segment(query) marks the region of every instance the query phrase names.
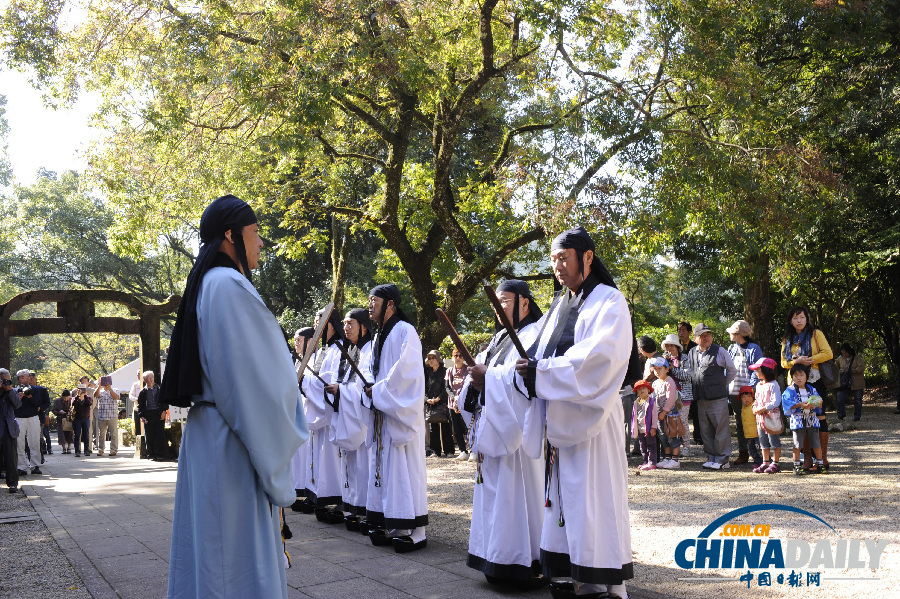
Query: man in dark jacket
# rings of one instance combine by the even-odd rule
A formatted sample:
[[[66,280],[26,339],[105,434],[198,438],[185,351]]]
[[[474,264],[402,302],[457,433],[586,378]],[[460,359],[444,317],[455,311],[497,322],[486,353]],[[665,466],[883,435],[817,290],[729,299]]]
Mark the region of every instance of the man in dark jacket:
[[[19,429],[14,410],[21,406],[21,399],[13,387],[10,372],[5,369],[0,369],[0,458],[6,473],[6,481],[10,493],[15,493],[18,487],[19,477],[17,469],[17,438],[19,434]]]
[[[163,402],[162,397],[159,393],[159,386],[155,385],[155,377],[153,371],[147,371],[142,375],[145,385],[138,397],[138,414],[144,427],[150,459],[157,461],[164,461],[168,459],[168,452],[165,434],[165,427],[164,423],[169,406]]]
[[[39,467],[39,457],[41,433],[41,428],[39,412],[42,400],[41,390],[47,391],[41,387],[36,389],[31,386],[31,371],[22,369],[17,372],[17,378],[20,386],[18,392],[22,404],[14,411],[19,424],[20,432],[17,438],[18,468],[20,475],[34,474],[41,475],[42,473]],[[26,455],[26,443],[30,451]]]
[[[53,454],[52,449],[48,423],[50,410],[52,403],[48,389],[38,384],[37,376],[36,372],[32,371],[29,373],[30,385],[34,394],[38,399],[39,407],[38,411],[39,421],[41,428],[40,432],[41,438],[40,448],[41,454],[41,463],[44,464],[44,454]]]

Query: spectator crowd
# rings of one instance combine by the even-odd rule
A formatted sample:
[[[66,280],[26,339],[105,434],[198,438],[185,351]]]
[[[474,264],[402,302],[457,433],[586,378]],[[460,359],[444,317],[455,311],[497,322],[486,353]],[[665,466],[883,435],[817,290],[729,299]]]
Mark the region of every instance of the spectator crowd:
[[[153,371],[138,372],[137,380],[127,395],[113,387],[111,376],[102,376],[98,381],[85,374],[72,389],[65,389],[52,401],[50,389],[38,384],[37,373],[26,369],[16,371],[15,383],[9,370],[0,368],[0,477],[5,478],[10,494],[17,491],[21,477],[43,475],[40,467],[45,461],[45,456],[54,454],[50,425],[56,427],[56,438],[60,454],[73,454],[77,457],[102,456],[116,457],[119,449],[119,420],[126,417],[126,409],[133,406],[138,435],[142,425],[146,436],[148,457],[160,461],[170,460],[165,428],[169,408],[160,401]]]
[[[793,439],[792,468],[794,475],[829,472],[828,450],[829,430],[825,407],[829,391],[835,391],[838,420],[847,418],[847,401],[853,399],[853,421],[861,419],[865,362],[852,345],[844,343],[836,360],[823,332],[813,326],[808,309],[799,305],[788,311],[778,357],[764,356],[761,347],[753,341],[750,323],[738,319],[727,330],[731,340],[727,348],[715,342],[709,325],[680,322],[676,331],[659,342],[645,335],[636,341],[644,365],[643,378],[622,389],[629,451],[643,458],[638,470],[679,469],[683,455],[691,455],[692,446],[702,447],[703,469],[720,470],[750,464],[754,473],[774,474],[780,471],[781,436],[789,430]],[[731,434],[732,418],[736,434]],[[737,456],[731,459],[736,444]]]

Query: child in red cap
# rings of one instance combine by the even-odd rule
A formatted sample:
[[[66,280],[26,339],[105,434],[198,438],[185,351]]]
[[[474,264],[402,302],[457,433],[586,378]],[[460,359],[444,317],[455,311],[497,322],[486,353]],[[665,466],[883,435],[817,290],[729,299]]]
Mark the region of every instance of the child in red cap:
[[[657,466],[657,442],[656,437],[658,426],[658,416],[655,396],[652,391],[652,385],[645,380],[640,380],[633,385],[633,389],[638,396],[634,403],[633,412],[633,417],[631,425],[632,437],[638,439],[643,460],[639,470],[655,470]]]

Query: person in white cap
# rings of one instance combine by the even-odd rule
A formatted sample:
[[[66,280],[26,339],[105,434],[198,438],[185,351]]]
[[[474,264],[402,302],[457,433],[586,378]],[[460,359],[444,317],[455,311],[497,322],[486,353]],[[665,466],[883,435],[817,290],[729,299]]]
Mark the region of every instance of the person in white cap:
[[[748,444],[741,417],[742,405],[739,395],[739,390],[745,386],[755,387],[758,382],[758,378],[755,371],[751,371],[749,366],[754,364],[763,357],[762,349],[750,338],[751,328],[748,322],[744,320],[739,320],[727,329],[732,342],[728,350],[736,369],[735,377],[729,386],[729,400],[736,424],[736,431],[739,453],[738,457],[733,463],[738,466],[749,462]]]

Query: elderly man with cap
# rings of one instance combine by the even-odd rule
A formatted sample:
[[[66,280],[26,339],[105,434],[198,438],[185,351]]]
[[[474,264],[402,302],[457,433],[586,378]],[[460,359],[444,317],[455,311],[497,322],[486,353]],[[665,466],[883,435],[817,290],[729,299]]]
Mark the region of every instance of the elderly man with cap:
[[[372,326],[366,309],[359,308],[348,311],[343,321],[343,331],[348,343],[347,358],[341,358],[335,383],[325,389],[334,396],[336,413],[332,416],[329,428],[329,440],[340,449],[340,467],[342,507],[342,519],[348,530],[360,530],[360,521],[364,521],[369,471],[369,451],[366,445],[368,412],[362,407],[363,382],[350,364],[349,359],[360,369],[366,381],[371,381]]]
[[[758,382],[756,371],[751,371],[749,366],[754,364],[763,357],[763,353],[759,345],[753,342],[751,338],[751,326],[744,320],[739,320],[726,330],[730,335],[732,343],[728,350],[735,367],[735,377],[729,385],[729,399],[731,410],[735,418],[739,453],[738,458],[733,461],[734,465],[740,465],[748,463],[750,455],[748,451],[748,445],[741,416],[742,408],[739,391],[742,387],[747,386],[755,387]]]
[[[287,598],[280,506],[290,506],[295,497],[290,468],[291,457],[308,435],[295,372],[279,325],[251,283],[251,270],[258,265],[261,246],[256,217],[249,205],[234,196],[222,196],[206,207],[200,222],[200,250],[187,282],[172,335],[169,358],[160,395],[168,404],[190,408],[179,457],[168,582],[168,598],[229,597]],[[263,384],[246,373],[264,373]]]
[[[425,457],[425,424],[423,416],[425,383],[422,365],[422,346],[416,331],[400,307],[401,299],[399,290],[395,284],[384,284],[371,289],[368,299],[369,316],[378,329],[372,350],[370,386],[365,388],[364,404],[370,411],[368,427],[372,432],[367,439],[371,453],[366,505],[366,519],[370,530],[369,537],[374,545],[392,544],[398,553],[422,549],[427,544],[425,530],[428,520]]]
[[[544,575],[550,577],[553,597],[626,597],[625,580],[633,577],[627,486],[627,463],[622,451],[624,443],[624,415],[619,393],[627,372],[637,363],[636,346],[627,303],[608,271],[596,255],[594,242],[582,226],[560,234],[551,245],[551,264],[557,280],[563,287],[538,325],[539,331],[528,350],[529,359],[518,359],[514,384],[531,398],[524,434],[526,439],[546,433],[545,458],[545,505],[540,558]]]
[[[309,468],[309,459],[308,454],[309,444],[307,440],[298,448],[291,460],[292,479],[294,483],[295,491],[297,498],[290,508],[295,511],[301,512],[308,506],[308,513],[312,513],[315,508],[314,504],[305,502],[306,492],[307,473]],[[296,331],[293,338],[293,343],[295,355],[294,366],[297,372],[298,386],[302,387],[301,382],[304,374],[299,371],[303,357],[308,350],[313,350],[309,347],[315,331],[312,327],[303,327]],[[306,398],[302,397],[304,413],[306,412]]]
[[[724,348],[713,342],[711,329],[702,322],[694,326],[694,338],[697,345],[688,352],[688,359],[691,371],[692,390],[694,401],[698,403],[698,413],[702,439],[707,460],[702,467],[715,470],[726,469],[730,467],[731,440],[730,436],[728,386],[735,378],[735,367],[730,354]]]
[[[471,450],[477,454],[477,475],[474,493],[467,566],[483,572],[490,583],[509,582],[519,585],[534,586],[546,582],[540,570],[540,540],[544,514],[543,481],[544,465],[541,459],[543,435],[536,426],[531,428],[532,438],[523,439],[529,400],[514,388],[512,373],[518,355],[507,332],[497,321],[496,333],[485,350],[476,357],[477,364],[471,367],[460,396],[462,414],[470,428]],[[504,311],[524,343],[530,343],[537,332],[536,322],[543,316],[525,281],[507,279],[497,287],[497,294]]]
[[[302,374],[301,388],[305,399],[306,417],[310,431],[306,492],[306,503],[313,506],[317,520],[334,524],[343,523],[344,517],[341,508],[341,467],[338,448],[330,439],[329,427],[337,409],[339,399],[329,392],[328,388],[336,382],[342,357],[339,345],[345,342],[340,314],[332,310],[322,336],[322,345],[315,353],[312,366],[318,377],[308,372]],[[316,327],[325,315],[320,310],[315,319]]]

